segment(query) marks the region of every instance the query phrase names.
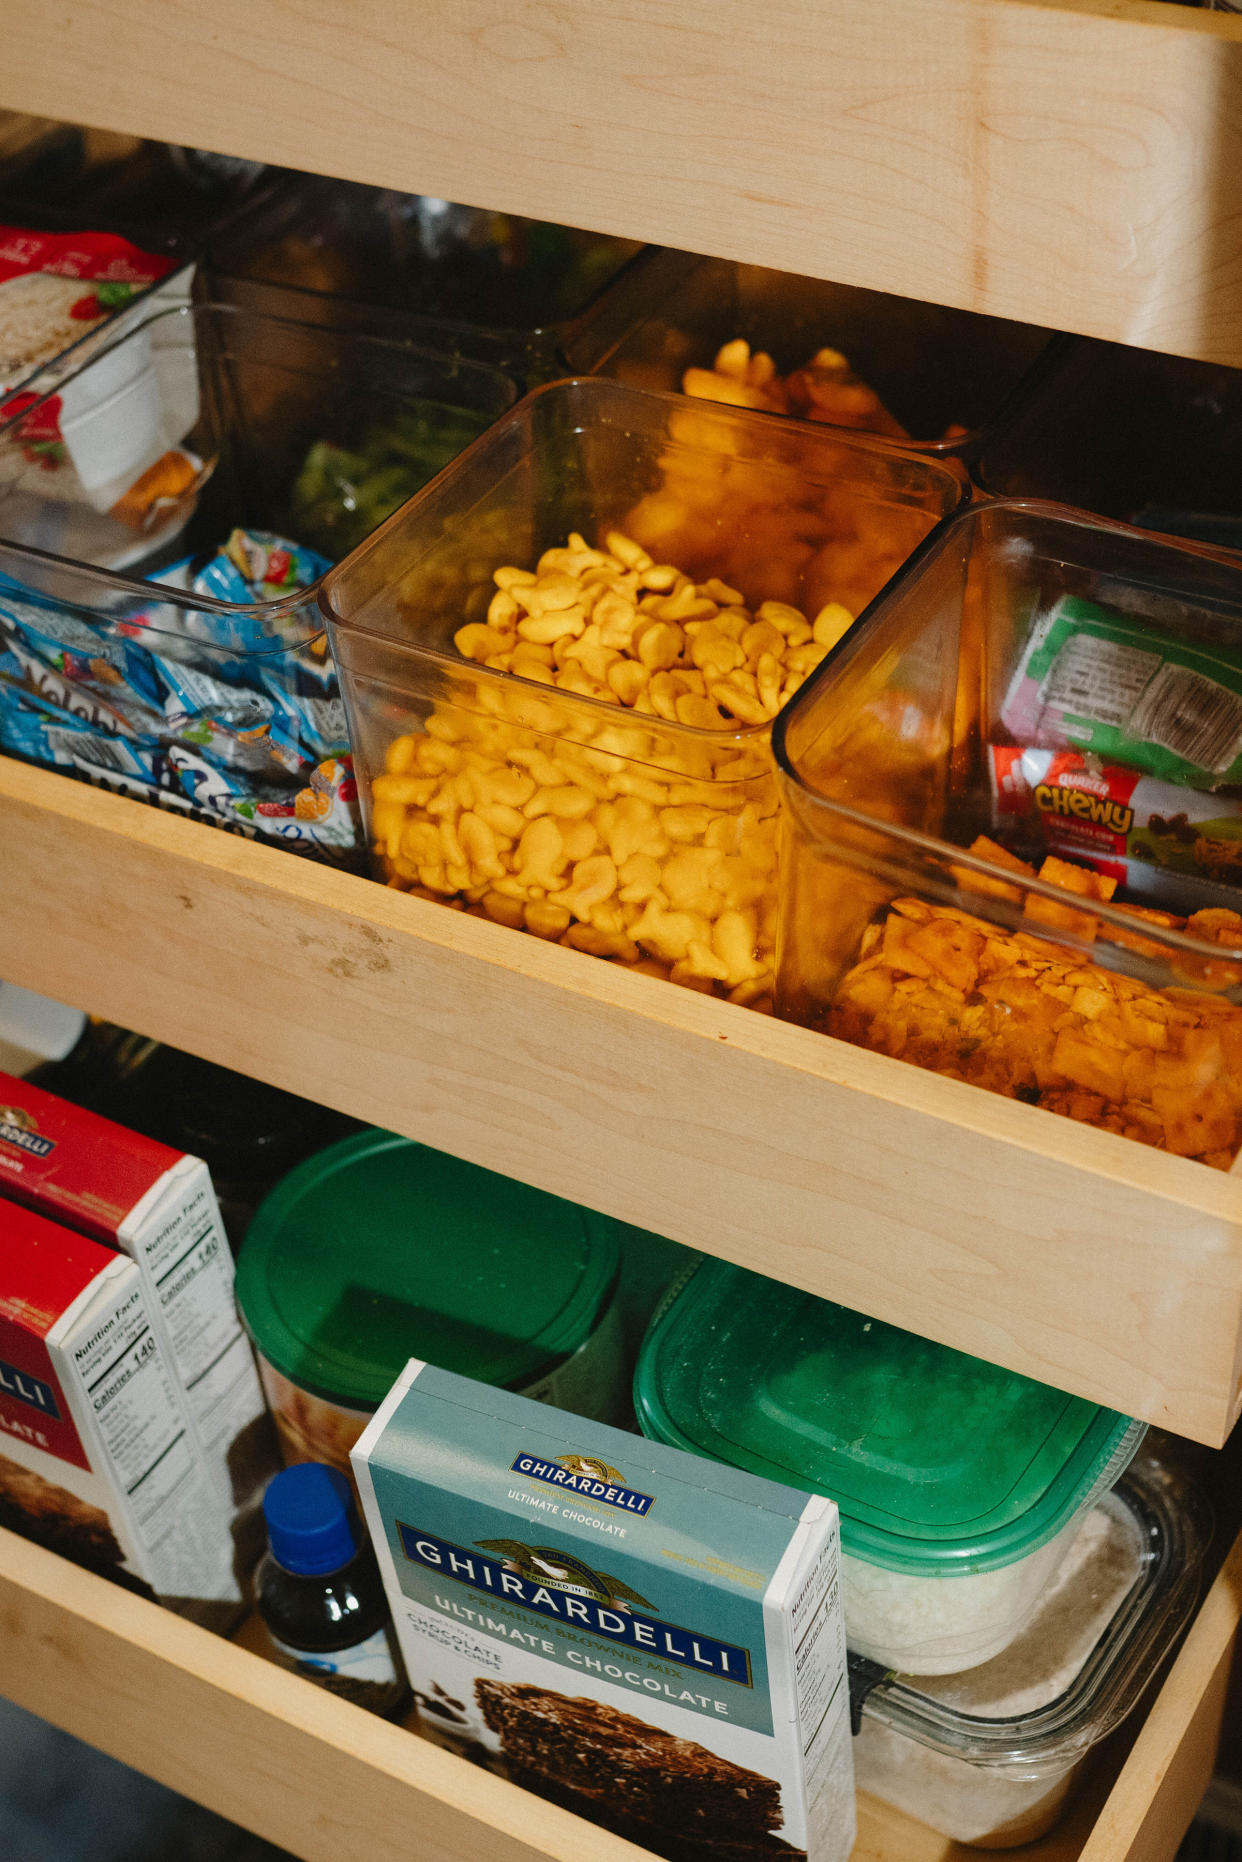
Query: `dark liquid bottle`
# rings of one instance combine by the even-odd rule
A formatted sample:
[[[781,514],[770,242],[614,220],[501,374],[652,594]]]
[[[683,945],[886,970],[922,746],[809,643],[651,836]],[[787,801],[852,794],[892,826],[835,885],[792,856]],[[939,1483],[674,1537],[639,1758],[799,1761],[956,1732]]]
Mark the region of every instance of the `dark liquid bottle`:
[[[345,1699],[392,1720],[403,1716],[411,1699],[376,1561],[360,1524],[349,1483],[336,1469],[308,1462],[282,1471],[270,1481],[263,1501],[270,1548],[260,1563],[257,1580],[258,1607],[273,1645],[286,1666]]]

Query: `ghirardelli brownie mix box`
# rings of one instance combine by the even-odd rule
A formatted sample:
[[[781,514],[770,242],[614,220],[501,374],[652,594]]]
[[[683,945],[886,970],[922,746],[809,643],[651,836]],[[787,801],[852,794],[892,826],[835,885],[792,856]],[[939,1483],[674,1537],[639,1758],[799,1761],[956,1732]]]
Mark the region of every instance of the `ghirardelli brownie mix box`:
[[[156,1331],[141,1274],[135,1262],[14,1204],[0,1201],[0,1524],[213,1627],[227,1630],[237,1618],[238,1602],[228,1518],[202,1465],[171,1369]]]
[[[20,1078],[0,1073],[0,1197],[7,1197],[130,1257],[139,1269],[154,1332],[183,1396],[193,1443],[227,1514],[256,1499],[276,1463],[273,1439],[252,1353],[238,1316],[233,1288],[233,1264],[206,1164],[65,1101]],[[244,1566],[252,1548],[241,1548],[237,1559]]]
[[[835,1504],[412,1361],[352,1452],[355,1472],[424,1727],[525,1786],[677,1862],[844,1862],[855,1836],[845,1645],[839,1593],[839,1527]]]

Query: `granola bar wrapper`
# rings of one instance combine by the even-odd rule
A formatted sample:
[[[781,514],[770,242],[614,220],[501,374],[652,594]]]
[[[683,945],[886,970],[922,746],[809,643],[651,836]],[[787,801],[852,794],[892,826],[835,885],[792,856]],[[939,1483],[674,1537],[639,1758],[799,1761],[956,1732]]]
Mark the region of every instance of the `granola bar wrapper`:
[[[1111,763],[1125,764],[1163,781],[1205,791],[1242,784],[1242,656],[1226,647],[1173,638],[1144,623],[1076,597],[1065,597],[1035,623],[1001,708],[1002,722],[1017,742],[1045,748],[1089,751]]]
[[[993,827],[999,839],[1019,849],[1064,856],[1109,877],[1135,897],[1172,910],[1189,912],[1219,904],[1238,905],[1237,888],[1242,887],[1242,802],[1208,791],[1198,791],[1167,783],[1079,751],[991,745],[987,756],[993,803]]]

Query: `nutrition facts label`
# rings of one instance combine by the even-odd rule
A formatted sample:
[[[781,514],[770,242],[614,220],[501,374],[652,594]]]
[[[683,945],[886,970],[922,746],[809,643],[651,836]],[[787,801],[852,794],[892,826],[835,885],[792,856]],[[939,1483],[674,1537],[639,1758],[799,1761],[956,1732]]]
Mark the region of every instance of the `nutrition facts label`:
[[[1122,727],[1160,663],[1160,655],[1082,633],[1070,638],[1060,650],[1047,677],[1043,700],[1046,707],[1104,724]]]
[[[202,1193],[168,1215],[167,1220],[153,1220],[139,1242],[195,1426],[204,1445],[209,1449],[229,1440],[260,1406],[256,1375],[238,1318],[233,1293],[231,1261],[213,1200]]]
[[[843,1688],[841,1611],[835,1547],[825,1548],[813,1571],[807,1576],[791,1607],[794,1647],[796,1698],[805,1761],[809,1773],[814,1767],[818,1750],[834,1717],[834,1708],[839,1708],[837,1697]]]
[[[147,1542],[158,1536],[154,1525],[165,1504],[193,1471],[193,1455],[183,1418],[141,1295],[134,1292],[100,1324],[75,1353],[81,1387],[118,1484],[127,1494],[136,1526]]]
[[[803,1751],[808,1851],[832,1848],[830,1833],[844,1827],[852,1814],[847,1683],[844,1672],[844,1644],[836,1547],[825,1547],[813,1572],[807,1576],[792,1605],[797,1709]]]

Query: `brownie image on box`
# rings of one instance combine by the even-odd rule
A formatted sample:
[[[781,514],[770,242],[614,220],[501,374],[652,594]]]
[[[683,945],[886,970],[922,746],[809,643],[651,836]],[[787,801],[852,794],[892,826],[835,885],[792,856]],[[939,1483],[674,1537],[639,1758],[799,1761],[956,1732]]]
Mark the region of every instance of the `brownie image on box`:
[[[691,1858],[804,1857],[803,1853],[770,1833],[783,1822],[778,1783],[609,1705],[584,1697],[570,1697],[530,1684],[480,1679],[473,1686],[486,1724],[498,1735],[513,1780],[661,1853],[691,1862]]]
[[[98,1570],[120,1565],[125,1557],[104,1511],[0,1454],[0,1524],[27,1537],[76,1562]]]

